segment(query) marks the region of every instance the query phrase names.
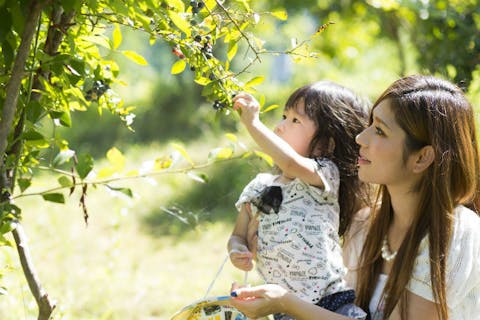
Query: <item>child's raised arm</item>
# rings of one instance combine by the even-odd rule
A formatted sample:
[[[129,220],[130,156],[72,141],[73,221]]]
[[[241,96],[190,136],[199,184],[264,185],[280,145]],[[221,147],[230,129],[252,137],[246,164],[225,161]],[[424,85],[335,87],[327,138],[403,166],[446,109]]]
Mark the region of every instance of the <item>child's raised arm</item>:
[[[278,136],[261,122],[259,118],[259,103],[254,97],[246,93],[241,93],[233,98],[233,109],[241,109],[241,121],[245,126],[251,136],[260,148],[271,157],[277,166],[279,167],[283,174],[289,178],[298,178],[311,185],[323,188],[324,184],[321,178],[316,172],[316,166],[314,161],[297,153],[289,144]]]

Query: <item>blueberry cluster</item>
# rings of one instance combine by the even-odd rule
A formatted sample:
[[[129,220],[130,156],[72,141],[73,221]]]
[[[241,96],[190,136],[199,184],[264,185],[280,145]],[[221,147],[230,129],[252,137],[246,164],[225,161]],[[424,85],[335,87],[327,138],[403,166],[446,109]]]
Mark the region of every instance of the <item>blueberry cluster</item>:
[[[194,41],[200,44],[204,43],[201,49],[202,53],[204,54],[207,59],[211,59],[213,56],[212,49],[213,47],[211,41],[210,42],[211,38],[209,35],[207,35],[203,37],[201,35],[197,35],[194,37]]]
[[[191,8],[192,6],[192,12],[193,14],[197,14],[204,6],[204,2],[202,1],[191,0],[190,3]]]
[[[215,100],[213,105],[213,109],[216,110],[220,110],[224,108],[226,106],[223,103],[218,100]]]
[[[92,88],[87,91],[85,95],[85,99],[88,101],[98,101],[99,98],[109,89],[110,89],[109,85],[107,84],[102,80],[97,80],[93,82],[93,84]]]

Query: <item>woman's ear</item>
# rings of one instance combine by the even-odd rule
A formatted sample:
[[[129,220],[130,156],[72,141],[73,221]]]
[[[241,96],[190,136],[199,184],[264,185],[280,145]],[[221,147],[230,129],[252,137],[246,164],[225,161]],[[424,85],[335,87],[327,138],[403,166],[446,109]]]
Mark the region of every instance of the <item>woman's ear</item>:
[[[413,170],[416,173],[420,173],[427,169],[433,162],[435,158],[435,153],[433,147],[430,145],[428,145],[419,150],[416,155],[416,159]]]

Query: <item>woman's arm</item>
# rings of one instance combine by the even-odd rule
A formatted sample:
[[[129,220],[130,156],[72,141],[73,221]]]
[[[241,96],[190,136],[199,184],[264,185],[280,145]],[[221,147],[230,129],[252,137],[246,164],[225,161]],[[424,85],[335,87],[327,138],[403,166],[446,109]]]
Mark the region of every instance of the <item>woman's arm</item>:
[[[407,319],[437,320],[440,319],[436,307],[436,303],[433,302],[408,291],[407,292],[408,305],[407,314]],[[400,309],[399,305],[397,305],[389,318],[391,320],[401,320],[400,313]]]
[[[289,315],[298,320],[347,320],[348,318],[339,314],[332,312],[313,304],[305,301],[278,285],[267,284],[254,287],[244,288],[239,288],[233,287],[232,296],[231,304],[240,311],[250,318],[256,318],[266,316],[275,313],[284,313]]]

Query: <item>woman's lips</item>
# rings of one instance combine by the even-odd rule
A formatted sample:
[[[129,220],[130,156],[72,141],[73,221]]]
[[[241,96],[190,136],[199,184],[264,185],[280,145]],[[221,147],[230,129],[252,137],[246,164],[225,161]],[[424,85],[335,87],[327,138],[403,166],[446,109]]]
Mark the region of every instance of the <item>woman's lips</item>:
[[[371,161],[370,161],[365,158],[361,156],[359,156],[357,161],[358,165],[366,165],[371,163]]]

